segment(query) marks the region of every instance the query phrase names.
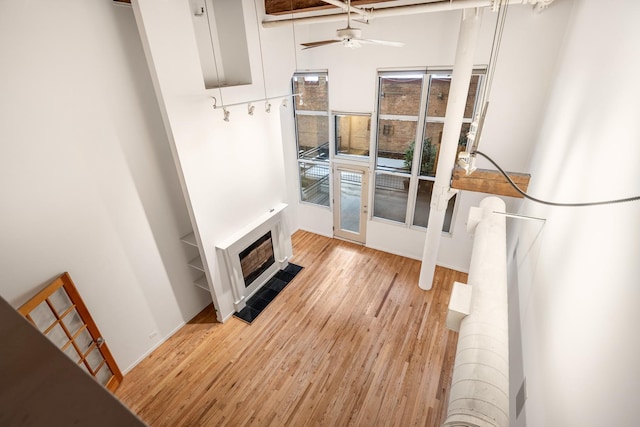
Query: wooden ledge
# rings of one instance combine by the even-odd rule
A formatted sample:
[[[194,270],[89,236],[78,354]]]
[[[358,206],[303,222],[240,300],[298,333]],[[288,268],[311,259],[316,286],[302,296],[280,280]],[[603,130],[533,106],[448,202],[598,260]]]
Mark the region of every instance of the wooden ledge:
[[[456,189],[479,192],[510,197],[522,198],[524,197],[513,188],[499,171],[480,169],[475,170],[471,175],[466,176],[464,169],[456,166],[453,172],[451,187]],[[526,192],[530,181],[530,174],[506,172],[509,176],[522,191]]]

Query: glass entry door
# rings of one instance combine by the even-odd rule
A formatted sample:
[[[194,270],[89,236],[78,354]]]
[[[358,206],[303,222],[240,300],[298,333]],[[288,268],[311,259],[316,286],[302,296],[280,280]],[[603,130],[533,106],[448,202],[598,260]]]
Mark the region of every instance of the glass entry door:
[[[340,165],[335,167],[334,180],[334,236],[354,241],[361,243],[365,243],[366,233],[367,211],[368,177],[367,169],[354,166],[344,166]]]

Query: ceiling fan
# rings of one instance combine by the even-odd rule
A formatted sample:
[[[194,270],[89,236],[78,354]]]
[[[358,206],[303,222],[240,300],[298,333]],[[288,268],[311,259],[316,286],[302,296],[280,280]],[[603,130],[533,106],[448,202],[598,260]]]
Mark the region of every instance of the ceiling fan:
[[[342,43],[344,47],[357,48],[364,44],[372,44],[397,47],[402,47],[405,43],[361,38],[362,32],[360,28],[351,27],[350,23],[351,21],[350,15],[351,9],[351,0],[347,0],[347,24],[346,28],[339,29],[336,31],[337,39],[327,40],[305,43],[301,43],[303,50],[318,47],[339,43]]]

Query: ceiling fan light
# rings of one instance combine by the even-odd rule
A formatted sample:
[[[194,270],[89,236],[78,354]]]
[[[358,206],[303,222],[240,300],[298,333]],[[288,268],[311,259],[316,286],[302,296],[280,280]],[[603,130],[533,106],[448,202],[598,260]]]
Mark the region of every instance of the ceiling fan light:
[[[339,38],[348,39],[357,39],[362,37],[362,32],[360,28],[346,27],[348,28],[339,29],[335,32]]]
[[[344,46],[352,49],[359,48],[361,47],[361,43],[358,40],[354,39],[345,39],[343,42]]]

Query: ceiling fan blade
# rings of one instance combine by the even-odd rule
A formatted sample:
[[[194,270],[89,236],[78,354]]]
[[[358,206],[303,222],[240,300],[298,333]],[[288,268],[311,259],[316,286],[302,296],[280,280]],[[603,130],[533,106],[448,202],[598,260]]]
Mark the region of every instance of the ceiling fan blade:
[[[328,40],[313,42],[305,43],[301,43],[301,46],[305,46],[301,50],[308,49],[333,44],[342,42],[342,40],[337,40],[333,39],[335,40]]]
[[[388,41],[371,39],[360,39],[358,40],[362,43],[371,44],[375,44],[394,47],[403,47],[405,44],[401,42]]]

